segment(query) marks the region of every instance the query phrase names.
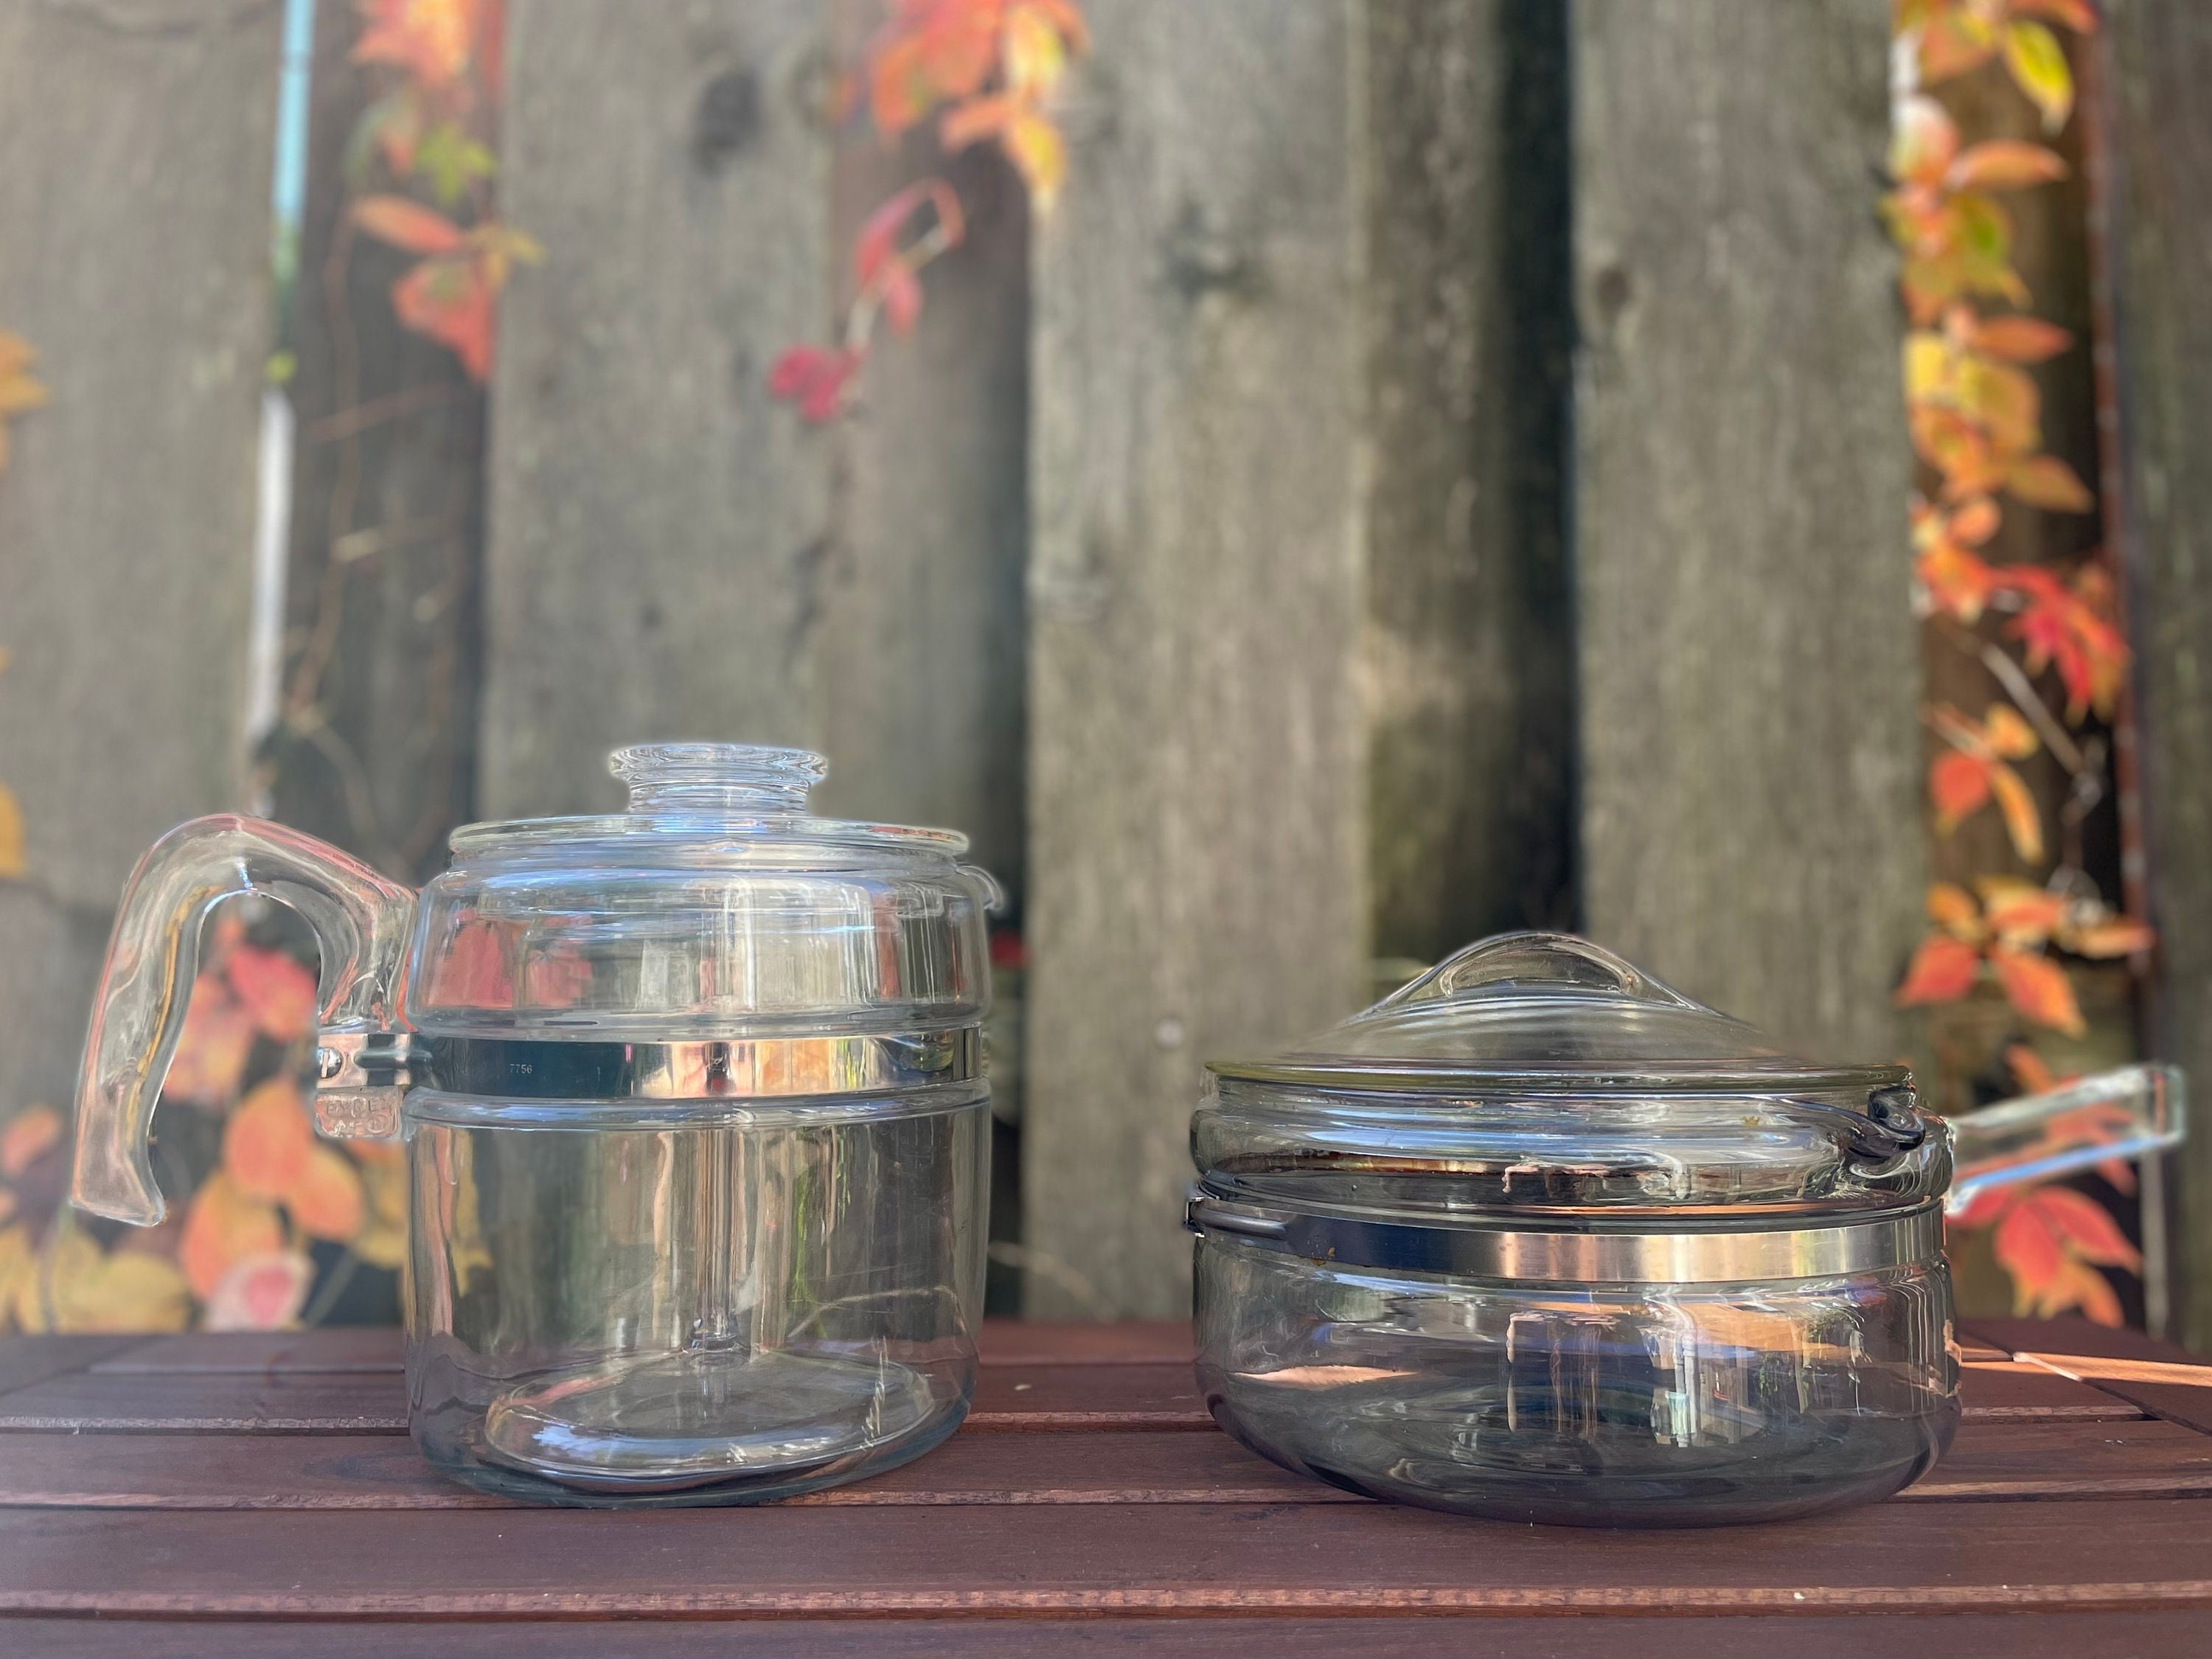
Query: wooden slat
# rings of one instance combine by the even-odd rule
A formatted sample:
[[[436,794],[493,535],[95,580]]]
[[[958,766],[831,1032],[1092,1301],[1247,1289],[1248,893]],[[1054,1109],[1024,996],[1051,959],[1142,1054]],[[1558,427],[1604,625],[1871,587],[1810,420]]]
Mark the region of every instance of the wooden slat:
[[[1569,220],[1567,8],[1476,0],[1361,5],[1363,101],[1370,463],[1364,492],[1371,743],[1368,787],[1376,956],[1431,962],[1488,933],[1567,921],[1571,914],[1573,665],[1565,516],[1572,335]]]
[[[32,1340],[0,1340],[0,1395],[86,1369],[96,1362],[123,1356],[147,1344],[147,1339],[137,1336],[66,1335],[45,1337]]]
[[[2006,1609],[2034,1607],[2212,1607],[2212,1503],[2171,1499],[1983,1504],[1964,1527],[1953,1504],[1907,1503],[1790,1525],[1696,1534],[1577,1531],[1483,1523],[1384,1504],[976,1506],[960,1510],[957,1528],[931,1508],[861,1506],[648,1512],[514,1510],[490,1523],[472,1511],[218,1512],[14,1510],[0,1513],[0,1610],[295,1615],[1001,1613],[1637,1610],[1650,1613]]]
[[[1190,1365],[1194,1352],[1193,1329],[1188,1319],[1105,1322],[994,1319],[984,1321],[979,1338],[979,1359],[982,1365],[1035,1364],[1098,1365],[1133,1364]]]
[[[1067,1654],[1129,1656],[1131,1659],[1218,1659],[1222,1654],[1267,1654],[1274,1659],[1429,1659],[1443,1651],[1495,1659],[1617,1659],[1625,1650],[1656,1659],[1850,1659],[1927,1652],[1931,1626],[1921,1617],[1875,1614],[1830,1617],[1723,1616],[1625,1620],[1589,1617],[1159,1619],[1068,1620],[920,1619],[626,1621],[615,1631],[543,1620],[343,1622],[20,1619],[0,1628],[0,1635],[50,1659],[110,1659],[118,1650],[168,1659],[299,1659],[327,1653],[349,1659],[537,1659],[578,1649],[657,1659],[780,1659],[799,1653],[814,1659],[1054,1659]],[[2154,1612],[1948,1613],[1933,1629],[1945,1659],[2067,1659],[2124,1655],[2129,1659],[2203,1659],[2205,1614],[2194,1608]]]
[[[78,1428],[112,1431],[264,1429],[285,1432],[397,1430],[404,1425],[404,1390],[392,1370],[345,1371],[245,1364],[221,1368],[222,1344],[234,1343],[249,1358],[271,1352],[266,1337],[181,1339],[178,1350],[202,1363],[173,1370],[105,1367],[0,1395],[0,1429]],[[1144,1431],[1209,1428],[1212,1425],[1188,1364],[1133,1359],[1110,1365],[1044,1364],[1012,1360],[981,1367],[969,1428],[982,1431],[1085,1428]],[[2121,1397],[2029,1362],[1971,1362],[1962,1371],[1962,1398],[1968,1420],[2118,1419],[2140,1414]],[[295,1352],[313,1355],[317,1340],[302,1335]]]
[[[388,1436],[77,1434],[24,1432],[0,1446],[0,1505],[198,1509],[424,1509],[512,1507],[441,1477],[406,1443]],[[923,1459],[875,1478],[789,1501],[798,1506],[1364,1502],[1359,1497],[1275,1468],[1222,1434],[1039,1432],[1023,1435],[959,1434]],[[2212,1442],[2180,1425],[2149,1421],[2099,1425],[2048,1421],[1968,1425],[1936,1472],[1900,1497],[1903,1502],[2178,1496],[2212,1492]]]
[[[1362,711],[1358,392],[1364,342],[1353,283],[1358,239],[1348,8],[1249,0],[1124,0],[1089,9],[1096,51],[1072,76],[1065,102],[1072,161],[1066,190],[1037,234],[1032,295],[1030,855],[1024,1172],[1030,1311],[1164,1317],[1187,1310],[1190,1249],[1176,1224],[1189,1174],[1186,1136],[1203,1057],[1273,1047],[1348,1012],[1364,1000],[1368,930]]]
[[[2130,1330],[2104,1328],[2079,1318],[2048,1321],[1977,1319],[1975,1333],[2017,1353],[2021,1362],[2051,1370],[2126,1401],[2153,1415],[2212,1435],[2212,1361]]]
[[[2139,771],[2150,904],[2160,935],[2153,1016],[2156,1051],[2199,1081],[2212,1078],[2212,932],[2203,926],[2212,898],[2212,701],[2203,683],[2203,653],[2212,636],[2212,475],[2203,464],[2212,438],[2212,315],[2203,303],[2202,276],[2212,258],[2212,108],[2200,94],[2212,71],[2212,10],[2149,0],[2118,0],[2109,5],[2111,95],[2101,100],[2115,175],[2110,247],[2115,314],[2123,509],[2120,531],[2136,671]],[[2178,1325],[2191,1346],[2212,1348],[2212,1137],[2197,1130],[2175,1157],[2182,1174],[2174,1237],[2184,1261]]]
[[[52,404],[9,424],[10,459],[0,479],[0,637],[11,658],[0,687],[0,779],[21,798],[29,878],[0,884],[1,1109],[70,1097],[111,913],[129,869],[155,837],[187,817],[246,804],[245,659],[252,599],[256,453],[264,366],[270,346],[270,194],[282,21],[282,0],[141,0],[101,4],[56,3],[0,6],[0,325],[31,341]]]
[[[286,1373],[401,1370],[404,1358],[404,1334],[398,1327],[332,1327],[301,1332],[245,1333],[195,1332],[143,1341],[90,1367],[96,1371]]]
[[[1887,144],[1888,12],[1857,0],[1775,8],[1727,0],[1584,1],[1575,8],[1576,284],[1583,346],[1576,410],[1583,893],[1589,932],[1668,981],[1807,1050],[1868,1060],[1897,1054],[1902,1039],[1889,994],[1923,926],[1918,639],[1902,579],[1911,462],[1900,398],[1896,260],[1868,198]]]

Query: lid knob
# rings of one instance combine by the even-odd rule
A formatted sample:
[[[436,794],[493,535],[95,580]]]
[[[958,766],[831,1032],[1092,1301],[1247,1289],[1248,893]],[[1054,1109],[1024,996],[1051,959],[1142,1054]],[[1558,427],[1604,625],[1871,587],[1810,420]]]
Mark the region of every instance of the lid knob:
[[[793,817],[805,813],[809,790],[826,775],[827,763],[822,756],[800,749],[730,744],[684,743],[633,745],[616,750],[609,758],[610,770],[629,787],[629,811],[640,813],[702,812],[755,817]]]

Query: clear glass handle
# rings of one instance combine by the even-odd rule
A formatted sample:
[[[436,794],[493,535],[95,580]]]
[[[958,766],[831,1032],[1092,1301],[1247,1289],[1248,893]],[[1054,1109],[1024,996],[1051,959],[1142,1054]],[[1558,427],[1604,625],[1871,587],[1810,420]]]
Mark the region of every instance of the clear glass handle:
[[[2137,1158],[2180,1145],[2185,1135],[2185,1086],[2181,1071],[2168,1064],[2140,1064],[2084,1077],[2057,1089],[1988,1106],[1950,1119],[1956,1174],[1945,1208],[1956,1216],[1987,1190],[2067,1175],[2111,1159]]]
[[[85,1210],[143,1226],[157,1224],[165,1212],[146,1150],[152,1115],[182,1028],[197,966],[202,927],[210,908],[224,898],[257,892],[300,911],[314,930],[321,952],[319,1020],[325,1030],[362,1033],[399,1029],[416,894],[334,847],[280,824],[231,814],[194,819],[166,835],[143,859],[125,885],[96,997],[78,1084],[72,1200]]]

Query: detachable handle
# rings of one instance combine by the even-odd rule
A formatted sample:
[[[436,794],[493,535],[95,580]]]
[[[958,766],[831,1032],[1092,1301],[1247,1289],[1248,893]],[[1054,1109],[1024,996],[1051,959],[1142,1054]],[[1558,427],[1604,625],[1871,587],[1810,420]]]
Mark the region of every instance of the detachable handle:
[[[1956,1175],[1945,1208],[1955,1216],[1983,1194],[1996,1188],[2054,1178],[2111,1160],[2137,1158],[2179,1146],[2185,1137],[2185,1082],[2179,1067],[2155,1063],[2131,1066],[2082,1078],[2063,1087],[1980,1109],[1950,1119]]]
[[[141,1226],[157,1224],[165,1208],[149,1161],[147,1145],[152,1115],[184,1024],[206,915],[222,899],[255,892],[300,911],[312,926],[321,951],[319,1020],[325,1030],[356,1046],[370,1033],[399,1029],[416,894],[334,847],[280,824],[231,814],[194,819],[166,835],[143,859],[125,888],[96,997],[78,1084],[72,1199],[81,1208]]]

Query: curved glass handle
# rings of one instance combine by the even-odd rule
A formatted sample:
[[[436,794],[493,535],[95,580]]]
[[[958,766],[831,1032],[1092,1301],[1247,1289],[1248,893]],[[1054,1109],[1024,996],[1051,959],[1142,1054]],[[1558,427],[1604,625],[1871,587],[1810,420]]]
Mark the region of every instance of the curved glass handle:
[[[1984,1107],[1949,1119],[1956,1174],[1945,1205],[1948,1212],[1956,1216],[1984,1192],[2074,1172],[2111,1159],[2136,1159],[2181,1144],[2185,1133],[2184,1079],[2179,1068],[2165,1064],[2142,1064],[2084,1077],[2057,1089]]]
[[[152,1115],[183,1025],[198,962],[202,927],[210,907],[224,898],[256,892],[291,906],[311,923],[321,951],[319,1022],[325,1029],[366,1033],[399,1026],[416,895],[336,848],[280,824],[233,814],[191,820],[162,837],[140,862],[125,885],[96,996],[78,1084],[71,1200],[83,1209],[142,1226],[160,1222],[165,1206],[149,1164],[147,1143]]]

